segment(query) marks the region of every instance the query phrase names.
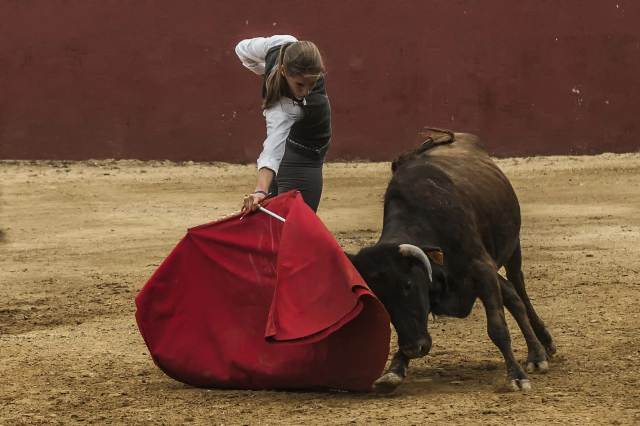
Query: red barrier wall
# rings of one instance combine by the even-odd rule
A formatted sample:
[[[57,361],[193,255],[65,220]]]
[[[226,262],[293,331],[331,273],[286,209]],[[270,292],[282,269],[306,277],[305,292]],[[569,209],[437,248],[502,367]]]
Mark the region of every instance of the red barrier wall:
[[[241,66],[233,51],[236,41],[251,36],[290,33],[316,42],[323,52],[329,72],[327,82],[333,108],[334,138],[329,158],[387,160],[421,140],[418,133],[422,126],[431,125],[479,134],[494,155],[517,155],[637,151],[639,147],[640,75],[640,3],[629,0],[588,2],[580,0],[552,1],[359,1],[339,2],[299,0],[249,1],[33,0],[0,0],[0,158],[50,159],[123,158],[190,160],[255,161],[264,136],[259,79]]]

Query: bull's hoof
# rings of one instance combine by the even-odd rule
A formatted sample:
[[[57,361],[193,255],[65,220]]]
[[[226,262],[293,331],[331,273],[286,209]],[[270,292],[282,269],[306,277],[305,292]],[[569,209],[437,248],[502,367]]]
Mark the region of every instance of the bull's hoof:
[[[549,369],[549,365],[548,361],[544,360],[545,361],[535,362],[531,361],[527,362],[526,369],[528,373],[533,373],[537,372],[542,373],[547,373]]]
[[[383,375],[374,382],[373,387],[374,391],[378,393],[391,393],[402,383],[404,379],[399,375],[393,372],[388,372]]]
[[[529,392],[532,388],[530,382],[528,379],[512,379],[510,382],[510,386],[512,391]]]

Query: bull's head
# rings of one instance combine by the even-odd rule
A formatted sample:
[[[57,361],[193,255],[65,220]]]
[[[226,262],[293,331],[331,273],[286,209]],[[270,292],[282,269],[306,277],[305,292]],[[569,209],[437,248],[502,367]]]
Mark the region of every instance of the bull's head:
[[[349,255],[354,265],[367,283],[386,308],[397,333],[400,350],[409,358],[415,358],[425,356],[431,348],[431,339],[427,327],[427,317],[431,309],[430,300],[430,291],[439,284],[434,282],[434,275],[432,265],[424,250],[414,245],[407,244],[393,245],[380,244],[375,246],[362,249],[357,255]]]

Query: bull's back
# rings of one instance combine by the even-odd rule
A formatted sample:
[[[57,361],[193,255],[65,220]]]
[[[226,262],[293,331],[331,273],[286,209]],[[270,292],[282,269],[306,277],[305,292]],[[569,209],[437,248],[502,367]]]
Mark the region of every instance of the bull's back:
[[[451,235],[470,240],[464,242],[468,245],[476,243],[479,238],[484,248],[498,264],[503,264],[510,256],[518,239],[520,226],[520,213],[518,201],[514,191],[508,180],[482,147],[477,136],[456,132],[454,143],[439,145],[418,155],[405,163],[395,171],[390,186],[394,184],[409,196],[418,197],[418,201],[424,208],[425,221],[437,217],[439,229],[448,230]],[[418,189],[417,193],[411,190],[411,186]]]

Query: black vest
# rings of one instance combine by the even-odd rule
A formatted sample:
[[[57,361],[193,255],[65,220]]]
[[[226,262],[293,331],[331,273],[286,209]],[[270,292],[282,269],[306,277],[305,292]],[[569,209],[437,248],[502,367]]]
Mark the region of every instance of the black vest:
[[[287,149],[292,149],[301,154],[313,159],[323,158],[329,146],[331,135],[331,112],[329,100],[326,94],[324,77],[320,77],[309,94],[300,105],[303,111],[303,118],[294,123],[287,138]],[[266,92],[266,79],[275,65],[281,46],[276,46],[268,50],[265,60],[265,71],[262,90],[263,99]]]

